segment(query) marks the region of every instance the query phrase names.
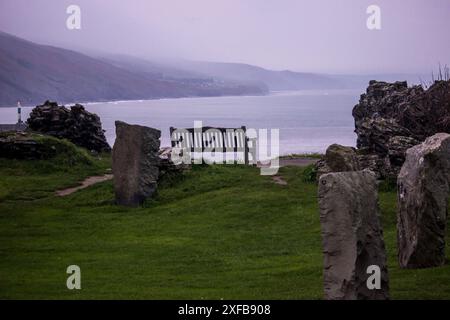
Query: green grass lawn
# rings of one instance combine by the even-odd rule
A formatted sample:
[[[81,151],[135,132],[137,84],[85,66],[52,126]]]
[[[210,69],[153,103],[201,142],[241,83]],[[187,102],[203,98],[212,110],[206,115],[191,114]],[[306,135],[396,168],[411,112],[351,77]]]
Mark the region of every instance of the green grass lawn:
[[[304,181],[301,167],[282,168],[280,173],[287,182],[287,186],[275,185],[269,177],[260,176],[258,168],[239,166],[198,166],[172,185],[167,182],[160,187],[158,196],[142,208],[132,209],[114,206],[112,182],[104,182],[63,198],[54,196],[54,190],[69,186],[89,175],[102,173],[110,165],[107,157],[90,163],[66,165],[60,163],[57,159],[44,161],[22,161],[0,160],[0,298],[9,299],[218,299],[317,299],[322,297],[322,261],[320,227],[315,184]],[[395,192],[381,192],[380,197],[389,263],[389,271],[392,299],[440,298],[450,299],[450,265],[438,268],[422,270],[399,270],[396,258],[395,224]],[[66,267],[73,264],[81,266],[82,290],[69,291],[66,287]],[[447,237],[447,257],[450,252]]]

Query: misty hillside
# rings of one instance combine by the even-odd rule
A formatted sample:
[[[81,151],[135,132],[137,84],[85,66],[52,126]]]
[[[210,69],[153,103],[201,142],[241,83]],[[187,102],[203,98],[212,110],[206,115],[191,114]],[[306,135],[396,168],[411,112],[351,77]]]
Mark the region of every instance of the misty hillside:
[[[218,96],[229,95],[262,95],[270,91],[320,89],[364,89],[370,80],[411,80],[411,76],[397,75],[356,76],[348,75],[330,75],[284,71],[274,71],[247,64],[192,61],[183,60],[167,62],[154,61],[123,55],[115,55],[94,57],[73,51],[51,46],[41,45],[4,33],[0,31],[0,107],[15,105],[19,99],[24,105],[37,104],[49,99],[64,103],[71,102],[102,101],[186,97]]]
[[[297,72],[287,70],[281,71],[270,70],[257,66],[239,63],[231,63],[191,61],[184,61],[174,65],[180,70],[191,72],[205,76],[220,78],[225,80],[264,84],[272,91],[295,90],[321,90],[344,89],[350,89],[365,90],[370,80],[387,81],[392,82],[402,80],[417,84],[420,78],[418,74],[402,74],[398,73],[388,74],[363,74],[359,75],[351,74],[328,74]],[[421,76],[427,78],[426,74]]]
[[[409,83],[419,83],[420,76],[413,74],[385,74],[341,75],[295,72],[287,70],[283,71],[275,71],[252,65],[239,63],[230,63],[195,61],[177,60],[179,61],[164,61],[150,60],[124,55],[110,55],[99,58],[114,65],[134,72],[138,72],[152,79],[181,80],[194,79],[197,81],[204,81],[213,79],[217,81],[244,83],[251,86],[258,86],[272,91],[295,90],[321,90],[346,89],[365,90],[370,80],[387,81],[395,82],[393,81],[405,80]]]
[[[215,79],[219,79],[223,81],[230,81],[265,87],[272,91],[291,90],[324,89],[343,89],[354,87],[352,83],[330,76],[310,73],[303,73],[288,71],[277,71],[269,70],[256,66],[238,63],[203,62],[201,61],[181,61],[163,62],[149,61],[135,57],[115,55],[103,58],[108,62],[129,70],[144,71],[150,76],[171,79],[192,78]]]
[[[140,58],[132,56],[115,54],[113,55],[96,55],[95,57],[108,63],[127,70],[140,73],[147,77],[154,79],[178,79],[176,80],[185,79],[194,79],[203,80],[215,78],[198,72],[184,69],[178,66],[178,63],[172,62],[164,62]]]
[[[341,89],[346,88],[346,84],[337,79],[333,79],[327,76],[323,75],[308,73],[303,73],[288,71],[274,71],[251,65],[238,63],[202,62],[185,62],[180,64],[179,67],[184,70],[194,71],[209,76],[218,77],[229,80],[251,82],[261,82],[268,86],[270,90],[274,91],[283,90],[297,90],[320,89]]]
[[[37,104],[49,99],[61,102],[102,101],[132,99],[146,99],[166,97],[209,96],[252,94],[265,94],[266,90],[260,87],[209,80],[195,81],[188,81],[166,80],[155,77],[149,77],[146,73],[127,70],[103,61],[72,51],[55,47],[36,44],[5,33],[0,32],[0,106],[12,106],[19,100],[24,104]]]

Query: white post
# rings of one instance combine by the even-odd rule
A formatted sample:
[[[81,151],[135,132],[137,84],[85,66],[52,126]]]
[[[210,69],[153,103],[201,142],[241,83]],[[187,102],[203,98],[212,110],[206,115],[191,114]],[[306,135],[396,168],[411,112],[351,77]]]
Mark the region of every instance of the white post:
[[[22,123],[21,116],[21,105],[20,101],[18,101],[17,106],[18,110],[17,108],[18,112],[18,123]]]

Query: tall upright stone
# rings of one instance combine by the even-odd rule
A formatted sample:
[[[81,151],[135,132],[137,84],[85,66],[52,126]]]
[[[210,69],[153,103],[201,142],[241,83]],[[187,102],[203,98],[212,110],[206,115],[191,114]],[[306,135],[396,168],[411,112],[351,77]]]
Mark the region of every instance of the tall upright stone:
[[[375,174],[367,169],[363,171],[331,173],[325,174],[320,177],[318,190],[324,259],[324,290],[325,298],[330,300],[389,299],[388,273],[386,262],[386,256],[382,230],[379,219],[378,195]],[[378,276],[379,281],[376,288],[373,287],[373,281]],[[371,265],[380,272],[372,273]]]
[[[450,193],[450,135],[446,133],[438,133],[428,138],[421,144],[407,150],[406,159],[398,177],[398,215],[397,220],[398,256],[400,266],[404,268],[421,268],[439,266],[445,263],[445,242],[446,220],[448,213],[448,201]]]
[[[116,138],[113,150],[112,158],[113,162],[114,184],[116,203],[120,205],[129,206],[138,206],[142,204],[146,198],[150,197],[156,191],[159,172],[159,154],[161,132],[158,130],[138,125],[130,125],[120,121],[116,121]]]

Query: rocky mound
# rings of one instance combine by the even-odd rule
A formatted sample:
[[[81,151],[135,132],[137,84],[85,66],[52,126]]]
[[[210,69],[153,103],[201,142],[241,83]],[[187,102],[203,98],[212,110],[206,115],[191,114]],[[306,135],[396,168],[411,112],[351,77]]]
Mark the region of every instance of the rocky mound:
[[[176,164],[171,160],[172,148],[170,147],[164,147],[160,149],[158,154],[159,158],[159,180],[165,179],[169,180],[173,178],[178,179],[183,172],[191,169],[191,165],[187,164]]]
[[[81,104],[76,104],[69,109],[64,106],[60,106],[55,102],[46,101],[43,105],[38,105],[33,109],[27,122],[28,126],[33,131],[42,133],[59,138],[65,138],[77,145],[92,151],[100,152],[105,151],[109,152],[111,149],[106,140],[101,124],[100,118],[95,114],[88,112]]]
[[[361,170],[366,168],[375,172],[378,178],[396,180],[405,159],[406,151],[410,148],[423,142],[426,138],[438,133],[450,133],[450,80],[446,81],[437,81],[425,91],[422,86],[408,87],[406,82],[389,83],[385,82],[371,81],[365,93],[361,95],[359,102],[353,109],[353,116],[355,120],[355,131],[357,135],[357,149],[336,145],[330,145],[323,159],[314,166],[317,174],[317,180],[323,173]]]
[[[353,108],[353,116],[355,120],[355,131],[357,135],[357,151],[361,167],[371,169],[379,173],[380,177],[389,177],[396,178],[405,159],[406,150],[422,142],[428,137],[440,132],[450,132],[450,81],[436,81],[427,91],[420,86],[408,87],[406,82],[391,83],[371,81],[365,94],[362,94],[359,103]]]
[[[73,144],[67,140],[63,140],[50,136],[27,132],[4,132],[0,134],[0,157],[10,159],[41,160],[47,160],[59,156],[61,161],[71,165],[78,163],[91,164],[91,159],[85,150],[78,148]]]

